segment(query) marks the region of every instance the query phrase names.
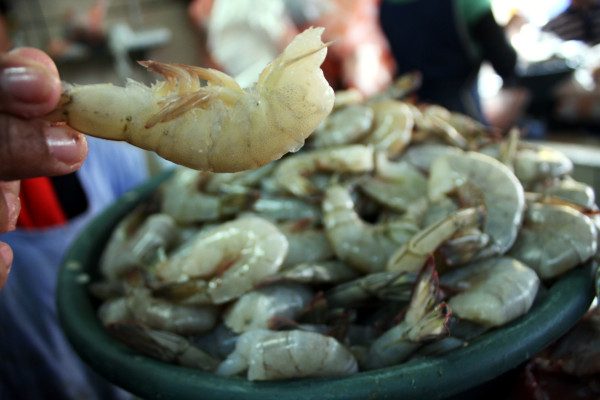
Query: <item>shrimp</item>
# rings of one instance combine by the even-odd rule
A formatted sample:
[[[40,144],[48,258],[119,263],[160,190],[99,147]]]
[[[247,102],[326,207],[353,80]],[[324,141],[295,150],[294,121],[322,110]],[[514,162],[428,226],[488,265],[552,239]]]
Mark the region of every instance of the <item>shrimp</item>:
[[[584,214],[569,206],[534,203],[529,206],[526,212],[523,226],[516,241],[508,254],[524,263],[535,270],[542,280],[555,277],[588,260],[597,252],[597,231],[593,221]]]
[[[172,217],[175,221],[185,224],[198,222],[215,221],[230,217],[243,210],[250,208],[257,197],[254,193],[247,191],[228,193],[208,193],[202,190],[205,182],[211,180],[207,173],[183,167],[179,167],[168,181],[164,184],[161,205],[162,211]]]
[[[376,157],[376,175],[371,179],[365,179],[359,182],[359,187],[370,197],[385,207],[398,212],[406,212],[410,210],[415,212],[420,208],[424,209],[427,205],[427,179],[423,173],[409,163],[404,161],[390,162],[383,153],[378,153]]]
[[[565,176],[564,178],[556,181],[552,181],[551,185],[545,186],[542,190],[543,194],[555,197],[562,200],[573,203],[588,210],[592,210],[596,208],[596,202],[594,189],[590,185],[577,181],[569,176]]]
[[[488,327],[500,326],[528,312],[534,302],[540,283],[539,278],[533,269],[512,257],[502,256],[476,262],[443,275],[440,282],[443,287],[455,288],[461,291],[449,299],[448,303],[454,314],[460,318],[475,322]]]
[[[419,229],[417,224],[413,221],[402,219],[394,219],[384,223],[376,224],[370,224],[363,220],[356,211],[351,195],[347,189],[339,185],[332,185],[326,191],[322,206],[325,231],[331,245],[338,258],[357,270],[364,273],[379,272],[384,270],[387,261],[397,248],[408,240]]]
[[[284,261],[283,266],[292,266],[300,263],[324,261],[332,258],[334,253],[330,245],[322,228],[315,228],[308,226],[311,221],[307,219],[304,219],[277,225],[281,232],[285,235],[289,245],[288,252]]]
[[[354,374],[358,372],[358,364],[353,354],[335,339],[315,332],[297,330],[283,331],[255,330],[242,334],[238,339],[234,352],[217,367],[216,374],[229,376],[238,374],[247,371],[247,379],[251,381],[262,380],[276,380],[296,378],[345,376]]]
[[[216,226],[194,238],[191,244],[156,267],[155,274],[161,280],[169,282],[185,281],[193,279],[207,279],[206,291],[215,304],[221,304],[238,297],[246,292],[263,279],[279,270],[288,251],[288,243],[284,235],[271,223],[261,218],[253,216],[245,216]]]
[[[366,135],[371,128],[374,114],[372,109],[363,105],[350,105],[334,111],[327,117],[323,121],[309,138],[310,145],[315,148],[321,148],[349,144],[357,141]]]
[[[312,284],[316,285],[323,284],[338,284],[355,279],[360,275],[356,271],[346,264],[336,259],[320,262],[316,262],[300,263],[293,266],[285,267],[278,273],[270,276],[263,284],[267,284],[271,282],[282,281],[286,281],[307,284]]]
[[[124,320],[107,325],[107,332],[117,339],[142,353],[160,360],[170,363],[178,364],[185,367],[203,370],[204,371],[214,371],[220,364],[219,360],[193,344],[188,339],[181,335],[173,333],[150,328],[142,323],[136,321]]]
[[[309,28],[294,38],[284,51],[262,71],[254,88],[242,89],[232,77],[215,70],[185,65],[148,61],[139,63],[149,70],[161,74],[165,80],[150,87],[130,80],[125,87],[104,84],[77,86],[64,85],[62,97],[55,115],[75,129],[90,135],[113,140],[123,140],[147,150],[154,151],[167,160],[195,169],[218,172],[232,172],[257,168],[301,148],[305,140],[331,111],[334,103],[334,92],[326,80],[320,67],[327,53],[327,45],[320,41],[324,28]],[[208,81],[208,86],[201,86],[202,79]]]
[[[409,106],[403,102],[395,100],[383,100],[370,104],[370,106],[374,113],[373,126],[370,133],[362,142],[366,144],[372,144],[376,150],[384,151],[390,158],[397,157],[407,147],[410,142],[414,125],[414,118]]]
[[[152,328],[184,335],[196,335],[210,330],[216,325],[218,317],[218,311],[216,307],[212,306],[197,306],[181,305],[164,300],[152,297],[149,290],[143,288],[139,288],[134,290],[127,298],[127,306],[134,319]]]
[[[429,184],[429,199],[434,202],[460,187],[467,188],[476,193],[471,193],[470,200],[480,198],[486,214],[483,231],[491,237],[490,246],[481,250],[489,255],[505,253],[512,245],[516,238],[522,221],[525,204],[525,197],[522,185],[510,169],[492,157],[477,152],[466,152],[461,155],[445,155],[435,160],[431,166]]]
[[[410,297],[411,289],[416,280],[415,274],[402,271],[400,272],[378,272],[367,274],[351,281],[343,283],[332,288],[324,293],[327,303],[330,307],[349,306],[353,306],[373,297],[389,301],[407,301]]]
[[[125,217],[114,230],[100,259],[99,268],[102,275],[109,281],[115,281],[128,272],[131,268],[143,266],[153,262],[158,259],[160,253],[169,250],[178,238],[178,231],[174,220],[169,215],[162,213],[153,214],[146,217],[143,209],[137,209]]]
[[[439,281],[433,258],[430,257],[419,274],[415,283],[408,308],[402,321],[388,330],[370,345],[366,357],[361,363],[361,367],[368,369],[373,369],[385,367],[400,363],[410,356],[415,351],[423,345],[425,341],[449,335],[447,325],[451,316],[451,310],[446,303],[436,304],[439,290]]]
[[[472,207],[470,208],[460,209],[444,218],[422,229],[416,233],[389,256],[385,268],[388,272],[403,271],[415,272],[420,270],[423,266],[430,254],[434,252],[438,247],[458,233],[478,225],[482,219],[482,211],[476,208]]]
[[[356,173],[370,172],[374,166],[374,151],[372,147],[359,144],[343,146],[322,149],[318,149],[306,152],[282,160],[274,171],[274,178],[276,183],[280,186],[296,196],[302,197],[318,193],[319,189],[309,180],[309,176],[316,171],[326,171]]]
[[[232,304],[225,312],[223,317],[225,325],[230,328],[233,332],[240,334],[252,330],[269,328],[269,320],[274,317],[283,317],[293,319],[302,309],[308,305],[314,294],[307,286],[290,283],[280,283],[258,288],[243,295]]]

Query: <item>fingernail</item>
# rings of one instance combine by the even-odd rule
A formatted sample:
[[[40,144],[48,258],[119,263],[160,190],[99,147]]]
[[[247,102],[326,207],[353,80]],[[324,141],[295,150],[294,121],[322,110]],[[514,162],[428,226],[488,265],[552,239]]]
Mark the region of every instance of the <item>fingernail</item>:
[[[34,66],[19,66],[15,67],[8,67],[2,70],[0,77],[0,87],[4,95],[11,100],[18,102],[32,104],[42,103],[46,101],[53,87],[56,83],[53,77],[41,68]]]
[[[52,156],[60,162],[69,166],[75,166],[81,164],[84,160],[87,153],[87,145],[84,135],[63,126],[51,126],[45,127],[44,131],[46,138],[46,142]]]

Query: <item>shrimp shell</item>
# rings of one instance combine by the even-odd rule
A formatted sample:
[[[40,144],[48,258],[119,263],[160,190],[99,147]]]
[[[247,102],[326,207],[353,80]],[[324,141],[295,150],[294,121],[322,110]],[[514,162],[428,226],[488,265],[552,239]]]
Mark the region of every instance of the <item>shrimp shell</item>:
[[[332,337],[313,332],[296,330],[283,331],[254,330],[241,335],[236,345],[236,350],[219,367],[215,373],[222,375],[234,375],[247,369],[247,378],[252,381],[259,380],[276,380],[292,378],[339,376],[351,375],[358,371],[357,361],[350,351]]]
[[[332,109],[334,102],[334,92],[325,79],[320,66],[327,53],[327,46],[320,40],[324,28],[309,28],[295,38],[277,58],[262,71],[254,88],[242,89],[232,77],[215,70],[178,64],[167,64],[150,61],[140,63],[149,70],[160,73],[166,80],[149,87],[130,80],[125,87],[102,84],[78,86],[66,85],[57,111],[49,118],[62,120],[75,129],[90,135],[113,140],[123,140],[144,149],[154,151],[167,160],[195,169],[219,172],[232,172],[257,168],[299,149],[307,138]],[[209,85],[200,86],[203,79]]]

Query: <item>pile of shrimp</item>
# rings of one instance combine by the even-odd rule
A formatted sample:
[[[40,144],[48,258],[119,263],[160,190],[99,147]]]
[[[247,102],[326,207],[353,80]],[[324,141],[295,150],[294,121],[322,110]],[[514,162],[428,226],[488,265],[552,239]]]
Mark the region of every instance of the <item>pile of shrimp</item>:
[[[103,301],[97,314],[111,335],[148,355],[169,362],[226,376],[240,375],[254,381],[348,375],[399,364],[420,357],[431,357],[465,346],[474,338],[526,315],[542,288],[569,270],[596,258],[599,220],[593,188],[572,178],[573,164],[565,155],[542,145],[523,141],[516,129],[503,137],[465,116],[434,105],[412,103],[407,96],[414,87],[414,76],[406,76],[382,94],[365,99],[353,91],[337,91],[333,110],[308,139],[303,150],[257,169],[233,173],[215,173],[178,167],[151,199],[137,207],[116,226],[100,260],[101,279],[91,286],[92,293]]]

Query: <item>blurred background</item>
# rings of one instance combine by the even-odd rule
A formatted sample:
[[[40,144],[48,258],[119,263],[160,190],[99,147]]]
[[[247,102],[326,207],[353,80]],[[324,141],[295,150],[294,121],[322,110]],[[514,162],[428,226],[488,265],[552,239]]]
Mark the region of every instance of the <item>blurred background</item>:
[[[377,48],[384,46],[368,27],[377,23],[376,8],[378,1],[302,0],[54,0],[1,0],[8,47],[33,46],[47,51],[56,61],[63,80],[74,83],[112,82],[120,85],[128,78],[151,83],[157,77],[145,71],[134,61],[147,59],[221,68],[232,75],[244,86],[252,84],[261,68],[280,51],[303,26],[326,23],[336,42],[338,59],[350,58],[348,47],[363,47],[352,55],[358,60],[353,77],[336,81],[336,85],[375,89],[387,84],[391,68],[385,56],[378,57]],[[492,12],[518,54],[516,90],[504,88],[502,80],[486,62],[479,71],[479,88],[484,114],[488,121],[505,131],[515,125],[519,126],[527,139],[559,142],[562,150],[573,156],[577,164],[597,166],[596,152],[600,145],[600,47],[597,43],[600,36],[600,13],[597,0],[491,0]],[[549,22],[560,17],[568,7],[578,7],[583,3],[591,5],[586,32],[587,38],[570,37],[558,28],[548,29]],[[328,64],[330,76],[340,75],[340,61]],[[592,172],[583,170],[587,182],[595,179]]]

